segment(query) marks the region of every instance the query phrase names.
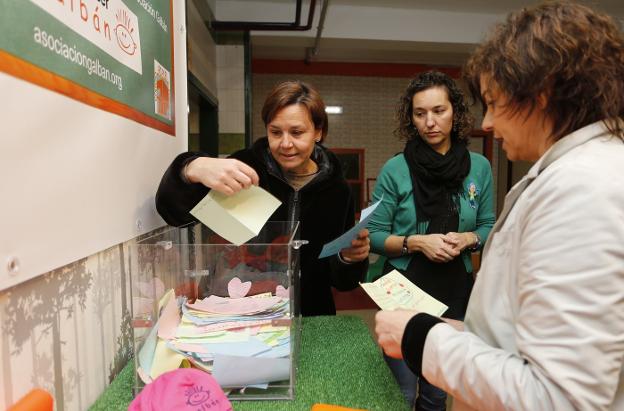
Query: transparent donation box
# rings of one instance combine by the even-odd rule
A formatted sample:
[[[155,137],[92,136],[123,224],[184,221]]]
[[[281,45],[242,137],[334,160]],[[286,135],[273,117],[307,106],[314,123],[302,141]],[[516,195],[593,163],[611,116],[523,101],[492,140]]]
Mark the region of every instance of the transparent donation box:
[[[297,240],[298,223],[268,222],[257,237],[240,246],[233,245],[199,223],[179,228],[165,228],[159,233],[138,241],[131,251],[132,324],[136,373],[135,394],[161,374],[180,367],[193,367],[211,374],[231,399],[293,399],[301,326],[299,304],[299,247],[306,242]]]

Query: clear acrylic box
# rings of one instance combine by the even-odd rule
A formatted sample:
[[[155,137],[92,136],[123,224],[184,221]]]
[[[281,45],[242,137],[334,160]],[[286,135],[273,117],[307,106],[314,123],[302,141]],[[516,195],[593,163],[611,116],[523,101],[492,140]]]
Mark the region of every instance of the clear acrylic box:
[[[299,302],[299,247],[307,242],[298,239],[298,222],[267,222],[258,236],[240,246],[233,245],[200,223],[177,228],[166,227],[157,233],[139,241],[131,249],[132,324],[135,366],[135,395],[164,369],[163,358],[183,359],[180,366],[191,366],[213,374],[231,400],[260,400],[293,399],[301,329]],[[180,318],[178,327],[171,327],[171,321],[177,314]]]

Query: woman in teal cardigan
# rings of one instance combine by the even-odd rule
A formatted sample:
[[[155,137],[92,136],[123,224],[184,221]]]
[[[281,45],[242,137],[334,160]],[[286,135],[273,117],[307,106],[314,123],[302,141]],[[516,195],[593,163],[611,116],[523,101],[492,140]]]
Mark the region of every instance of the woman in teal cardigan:
[[[492,174],[490,165],[485,157],[468,151],[467,144],[473,121],[465,104],[461,91],[450,77],[440,72],[425,72],[411,81],[401,99],[397,114],[399,125],[395,131],[396,136],[407,140],[404,151],[389,160],[382,169],[377,179],[372,201],[382,200],[368,224],[372,251],[387,257],[384,273],[396,269],[423,290],[450,307],[443,316],[454,319],[463,319],[473,283],[471,252],[481,249],[495,221],[492,197]],[[446,394],[422,379],[416,404],[416,410],[444,410]],[[410,405],[414,402],[417,378],[401,360],[386,358]]]

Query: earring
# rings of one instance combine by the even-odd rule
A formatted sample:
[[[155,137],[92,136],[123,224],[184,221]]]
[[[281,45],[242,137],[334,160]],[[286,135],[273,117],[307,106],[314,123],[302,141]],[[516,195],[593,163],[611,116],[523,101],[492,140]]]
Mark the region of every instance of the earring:
[[[318,143],[320,142],[320,139],[316,139],[315,142]]]

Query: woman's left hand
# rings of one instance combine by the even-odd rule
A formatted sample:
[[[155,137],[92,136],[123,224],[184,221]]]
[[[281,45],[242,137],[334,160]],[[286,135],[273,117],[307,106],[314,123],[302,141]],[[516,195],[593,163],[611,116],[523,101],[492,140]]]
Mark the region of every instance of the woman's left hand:
[[[381,310],[376,313],[375,318],[375,332],[377,336],[377,341],[380,346],[387,355],[393,358],[402,359],[402,354],[401,345],[405,329],[407,324],[412,317],[418,313],[417,311],[395,310],[391,311],[385,310]]]
[[[446,239],[445,241],[449,244],[453,246],[453,248],[460,252],[469,247],[475,244],[475,237],[473,233],[469,232],[458,233],[456,232],[450,232],[446,234]]]
[[[340,254],[343,260],[347,262],[357,262],[365,260],[368,257],[370,249],[370,244],[369,233],[367,229],[362,229],[354,240],[352,240],[350,248],[341,249]]]

